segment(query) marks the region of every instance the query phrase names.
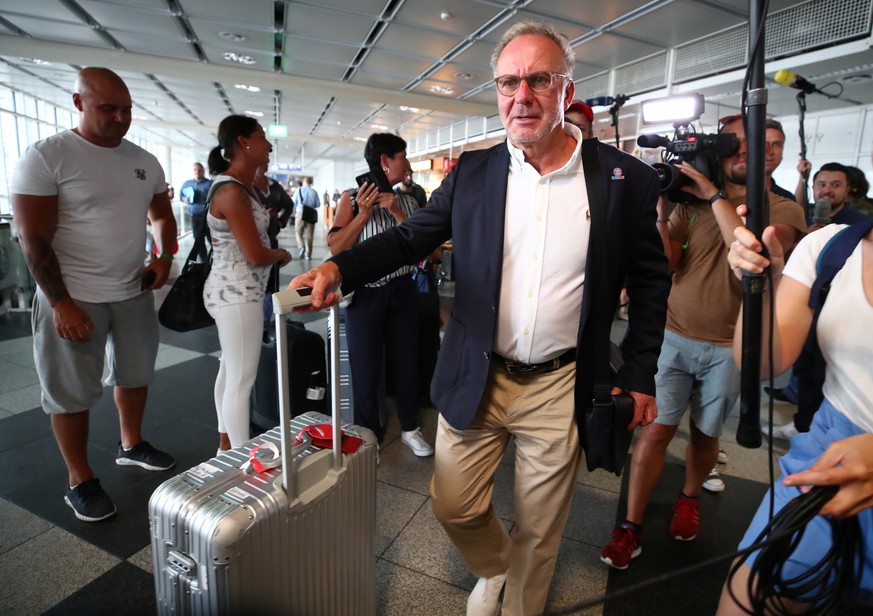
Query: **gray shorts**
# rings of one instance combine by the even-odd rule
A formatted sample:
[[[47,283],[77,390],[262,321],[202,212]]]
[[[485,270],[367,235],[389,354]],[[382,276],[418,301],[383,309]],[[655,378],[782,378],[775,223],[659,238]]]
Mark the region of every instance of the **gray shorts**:
[[[724,422],[738,399],[740,390],[740,372],[734,361],[732,347],[716,345],[683,337],[669,330],[665,330],[656,379],[658,414],[655,423],[672,426],[679,425],[686,409],[691,406],[691,420],[705,435],[716,438],[721,435]]]
[[[88,314],[95,326],[87,343],[73,342],[59,337],[54,325],[52,308],[44,294],[38,290],[33,305],[32,318],[35,365],[40,380],[42,405],[47,414],[75,413],[90,409],[102,396],[104,360],[108,363],[109,374],[106,380],[107,385],[128,388],[137,388],[149,385],[153,378],[159,340],[158,324],[155,311],[153,293],[148,291],[126,301],[103,303],[92,303],[74,300],[81,309]]]

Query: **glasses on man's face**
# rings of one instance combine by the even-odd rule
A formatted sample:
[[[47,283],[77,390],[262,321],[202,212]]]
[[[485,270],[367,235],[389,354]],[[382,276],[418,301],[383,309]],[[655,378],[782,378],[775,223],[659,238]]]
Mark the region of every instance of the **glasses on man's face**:
[[[518,90],[522,81],[526,81],[529,89],[535,93],[543,93],[549,90],[553,84],[556,78],[569,78],[569,75],[553,71],[538,71],[525,76],[507,75],[498,77],[494,79],[498,92],[505,96],[513,96]]]

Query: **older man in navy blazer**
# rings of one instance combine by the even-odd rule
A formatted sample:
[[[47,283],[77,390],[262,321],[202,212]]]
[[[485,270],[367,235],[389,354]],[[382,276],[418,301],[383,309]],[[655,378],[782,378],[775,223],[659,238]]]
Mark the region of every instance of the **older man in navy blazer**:
[[[291,282],[291,287],[312,286],[313,310],[336,302],[340,285],[345,292],[425,256],[446,239],[454,238],[455,298],[431,388],[432,398],[440,412],[432,492],[434,512],[475,575],[480,578],[468,601],[467,614],[499,614],[502,590],[504,614],[540,614],[544,609],[580,461],[576,416],[592,399],[592,364],[589,308],[593,293],[606,293],[614,306],[624,283],[632,299],[627,336],[623,344],[624,362],[615,384],[634,398],[635,413],[629,429],[655,420],[654,376],[664,328],[669,281],[662,242],[655,227],[658,179],[651,167],[608,145],[598,147],[607,212],[609,288],[588,288],[590,212],[580,153],[581,132],[562,118],[575,93],[572,71],[575,58],[566,38],[547,25],[527,22],[514,25],[501,39],[492,58],[500,114],[507,133],[507,142],[486,150],[464,153],[427,204],[399,226],[354,247]],[[511,437],[515,438],[515,529],[511,537],[491,506],[493,476]],[[367,204],[378,198],[375,187],[363,187],[357,198]]]

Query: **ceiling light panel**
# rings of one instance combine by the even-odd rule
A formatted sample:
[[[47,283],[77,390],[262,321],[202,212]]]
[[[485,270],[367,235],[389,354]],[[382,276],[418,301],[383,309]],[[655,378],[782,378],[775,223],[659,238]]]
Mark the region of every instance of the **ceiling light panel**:
[[[207,21],[216,22],[216,11],[220,10],[221,20],[225,25],[217,28],[225,31],[240,32],[248,36],[243,30],[248,29],[267,29],[271,31],[273,27],[273,20],[274,4],[273,0],[247,0],[240,2],[233,2],[210,0],[183,0],[181,4],[192,25],[200,36],[202,35],[195,23]]]

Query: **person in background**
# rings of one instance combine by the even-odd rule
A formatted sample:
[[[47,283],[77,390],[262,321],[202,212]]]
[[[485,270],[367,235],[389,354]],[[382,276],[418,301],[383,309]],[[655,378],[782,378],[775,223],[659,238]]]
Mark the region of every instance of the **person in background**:
[[[685,471],[683,484],[675,502],[669,526],[669,536],[680,541],[695,540],[700,528],[698,497],[701,490],[722,491],[726,488],[716,469],[722,426],[740,394],[740,373],[730,356],[736,318],[742,299],[742,289],[727,267],[726,256],[735,228],[742,223],[734,209],[746,199],[747,164],[745,135],[741,115],[722,117],[718,133],[736,135],[739,149],[732,155],[720,157],[722,180],[719,185],[688,163],[677,165],[689,183],[681,189],[694,199],[677,205],[667,218],[658,218],[657,227],[668,232],[665,248],[673,274],[666,328],[656,378],[659,418],[642,429],[631,458],[626,518],[612,532],[613,539],[601,552],[601,561],[616,569],[626,569],[642,551],[642,527],[646,509],[663,470],[668,446],[677,432],[685,412],[690,413],[690,439],[685,451]],[[807,230],[802,210],[796,203],[770,193],[770,217],[786,250]],[[637,297],[630,292],[632,315]]]
[[[143,440],[142,427],[149,385],[153,379],[159,334],[152,290],[162,287],[169,275],[177,233],[163,170],[154,155],[124,139],[132,120],[132,100],[125,82],[110,69],[90,67],[79,71],[72,100],[79,113],[78,126],[31,145],[17,164],[8,188],[23,253],[38,288],[32,310],[34,357],[41,388],[42,407],[51,419],[52,431],[67,468],[68,488],[63,499],[80,521],[95,522],[113,516],[117,510],[90,466],[88,453],[89,411],[102,395],[104,363],[108,363],[107,385],[112,386],[120,424],[120,438],[114,462],[158,472],[174,467],[174,458]],[[142,220],[149,217],[160,249],[160,256],[143,268]]]
[[[772,118],[767,118],[765,125],[765,140],[766,144],[765,155],[765,180],[768,190],[786,199],[795,200],[795,195],[778,185],[772,177],[772,175],[782,162],[785,142],[785,135],[781,123]]]
[[[203,165],[196,161],[193,166],[194,178],[186,181],[180,190],[181,201],[187,204],[192,226],[192,233],[195,243],[195,257],[200,262],[204,262],[207,258],[206,237],[201,235],[206,223],[206,200],[212,181],[206,177]]]
[[[286,249],[271,248],[267,231],[271,216],[258,199],[253,185],[259,168],[267,168],[272,147],[258,121],[247,116],[231,115],[222,120],[218,128],[218,145],[209,154],[208,162],[214,181],[206,202],[210,204],[207,218],[213,246],[213,264],[204,287],[204,305],[215,320],[222,352],[214,393],[218,421],[219,451],[239,446],[249,439],[250,411],[250,393],[256,377],[263,331],[263,303],[270,267],[275,264],[281,267],[290,262],[291,256]]]
[[[868,196],[869,188],[869,184],[864,173],[860,168],[852,166],[846,166],[848,174],[849,190],[849,202],[852,207],[862,213],[868,216],[873,216],[873,200]]]
[[[426,206],[427,198],[424,188],[413,181],[412,172],[411,170],[407,170],[404,174],[403,178],[397,187],[396,190],[412,196],[415,200],[419,208]]]
[[[792,437],[789,450],[779,461],[782,479],[773,486],[776,512],[810,486],[839,485],[837,494],[806,527],[792,554],[785,561],[780,577],[786,581],[804,575],[815,563],[826,558],[834,543],[828,516],[841,517],[856,515],[863,544],[863,572],[859,587],[869,601],[873,588],[873,459],[873,345],[858,342],[868,340],[873,326],[873,278],[866,273],[873,271],[873,230],[856,247],[832,281],[816,325],[817,341],[826,363],[823,401],[813,417],[810,430]],[[817,261],[824,247],[845,225],[831,224],[801,239],[786,265],[783,248],[772,226],[765,228],[760,242],[745,226],[738,226],[728,256],[729,266],[739,281],[744,271],[758,275],[769,267],[774,288],[763,292],[765,304],[775,296],[772,359],[768,354],[768,345],[762,345],[762,378],[768,378],[770,360],[775,374],[781,374],[797,361],[812,325],[813,309],[808,305],[811,289],[818,274]],[[736,616],[751,613],[740,606],[749,606],[748,585],[756,552],[722,590],[718,616]],[[770,518],[770,493],[766,494],[738,548],[750,547]],[[736,364],[741,364],[743,316],[738,316],[732,350]],[[789,613],[816,613],[815,607],[791,601]],[[770,307],[765,305],[762,312],[767,315]],[[769,326],[765,318],[765,340]],[[745,216],[744,205],[737,212]],[[768,258],[761,253],[766,245]]]
[[[404,222],[336,255],[319,267],[292,280],[291,287],[312,286],[312,310],[338,301],[337,289],[360,291],[360,285],[421,259],[451,237],[454,245],[455,295],[431,388],[431,398],[440,411],[431,494],[435,515],[478,580],[467,601],[467,616],[491,616],[505,614],[542,614],[545,608],[562,535],[569,513],[581,455],[577,418],[593,400],[593,325],[589,305],[591,208],[585,191],[581,131],[563,118],[576,90],[572,77],[576,57],[567,38],[547,23],[518,22],[503,34],[491,57],[499,112],[508,140],[485,150],[464,152],[425,206]],[[622,348],[624,363],[616,375],[614,393],[625,391],[634,399],[634,416],[627,429],[651,423],[657,415],[654,377],[663,334],[670,283],[663,246],[654,221],[659,179],[651,167],[611,146],[596,146],[607,209],[615,214],[606,221],[609,269],[607,288],[598,289],[614,307],[624,281],[634,299]],[[511,535],[491,504],[497,469],[510,443],[514,443],[514,527]],[[385,198],[373,187],[364,186],[355,199],[363,211]]]
[[[379,385],[382,377],[383,353],[394,382],[398,418],[402,429],[401,440],[416,456],[425,457],[433,455],[433,448],[425,440],[420,432],[419,403],[417,289],[412,278],[413,266],[405,265],[382,275],[375,281],[357,290],[347,313],[348,344],[352,375],[355,423],[372,430],[382,442],[386,429],[379,412]],[[352,189],[342,194],[337,209],[335,225],[330,231],[328,240],[331,252],[335,255],[367,239],[399,225],[419,207],[415,199],[403,192],[380,193],[370,190],[366,200],[357,199],[358,189]],[[392,186],[401,181],[410,167],[406,157],[406,141],[391,133],[375,133],[370,136],[365,147],[364,156],[370,166],[381,167]]]
[[[279,248],[278,236],[281,230],[285,228],[294,210],[293,202],[280,183],[267,176],[265,168],[259,168],[255,176],[253,185],[257,196],[262,205],[266,208],[270,217],[267,232],[271,249]],[[264,329],[263,340],[267,343],[273,342],[274,337],[270,325],[272,317],[272,304],[271,295],[279,290],[279,264],[273,264],[270,269],[269,279],[266,286],[263,304],[264,314]]]
[[[583,139],[587,139],[593,137],[593,110],[588,104],[581,100],[573,100],[565,113],[565,120],[578,127],[582,133]]]
[[[319,198],[318,194],[312,187],[313,179],[307,176],[292,196],[295,207],[295,227],[298,250],[298,256],[310,261],[312,257],[313,239],[315,223],[304,220],[304,209],[313,208],[317,217]]]

